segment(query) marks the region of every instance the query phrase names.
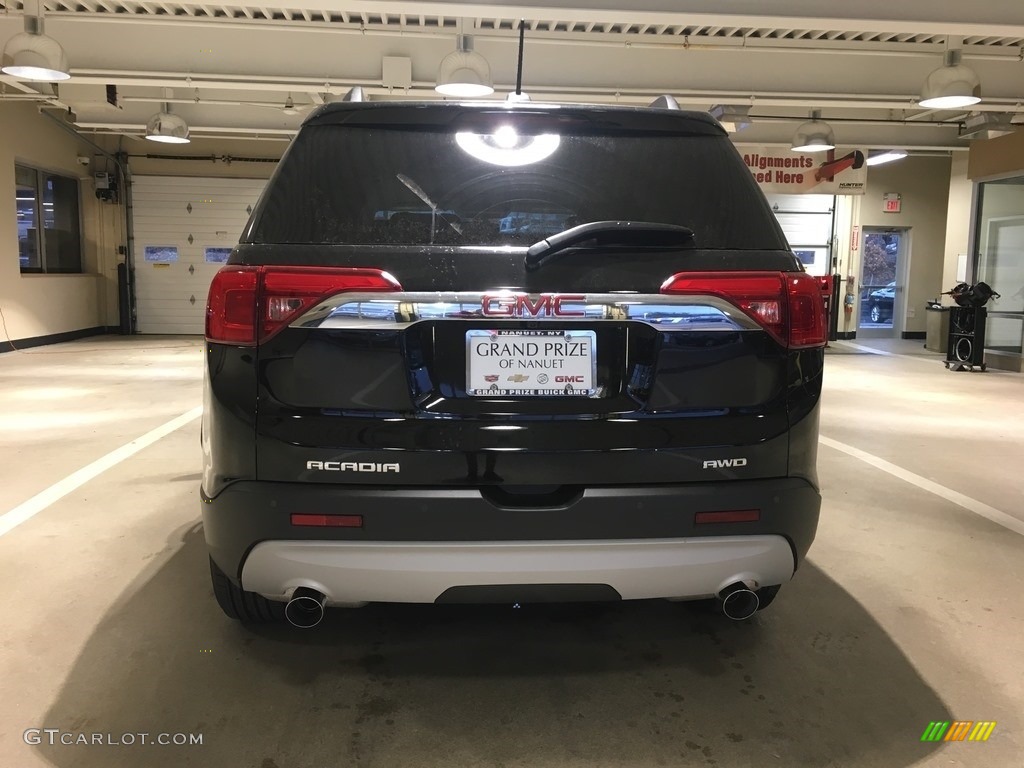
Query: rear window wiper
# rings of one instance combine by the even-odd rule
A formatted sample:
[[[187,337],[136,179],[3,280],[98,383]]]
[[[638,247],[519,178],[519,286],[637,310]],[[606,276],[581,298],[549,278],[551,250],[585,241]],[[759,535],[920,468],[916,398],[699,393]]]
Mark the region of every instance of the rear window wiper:
[[[635,221],[595,221],[573,227],[533,244],[527,251],[525,266],[527,271],[535,271],[549,258],[574,246],[593,241],[593,247],[612,246],[625,246],[651,248],[665,248],[689,244],[694,240],[694,232],[685,226],[670,224]]]

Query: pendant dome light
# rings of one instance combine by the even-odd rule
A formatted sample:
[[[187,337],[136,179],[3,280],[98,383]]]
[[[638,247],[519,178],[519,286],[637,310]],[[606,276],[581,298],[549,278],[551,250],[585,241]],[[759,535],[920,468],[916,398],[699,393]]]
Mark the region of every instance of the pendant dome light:
[[[185,144],[190,143],[189,132],[189,127],[184,118],[170,112],[169,104],[164,103],[162,110],[150,118],[147,125],[145,138],[151,141],[170,144]]]
[[[482,55],[474,51],[472,37],[461,32],[457,37],[457,48],[442,59],[438,68],[435,91],[445,96],[468,98],[486,96],[494,92],[489,63]]]
[[[820,119],[821,114],[820,110],[812,110],[811,115],[811,120],[801,124],[794,135],[791,147],[792,151],[814,152],[827,151],[835,148],[834,132],[830,125]]]
[[[931,72],[923,85],[919,106],[932,109],[957,109],[975,104],[981,101],[981,90],[980,79],[974,70],[961,63],[962,51],[957,48],[945,51],[943,66]]]
[[[44,82],[60,82],[70,78],[70,71],[66,54],[58,41],[44,33],[43,7],[38,0],[27,0],[24,4],[24,30],[8,40],[3,50],[1,71],[6,74],[19,79]]]

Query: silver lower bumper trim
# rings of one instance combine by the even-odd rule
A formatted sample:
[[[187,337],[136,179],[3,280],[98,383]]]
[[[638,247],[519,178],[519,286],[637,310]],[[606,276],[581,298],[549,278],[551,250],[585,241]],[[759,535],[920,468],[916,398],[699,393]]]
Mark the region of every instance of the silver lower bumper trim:
[[[521,584],[599,584],[611,586],[624,599],[711,597],[728,585],[741,581],[754,588],[788,582],[794,573],[794,558],[786,538],[773,535],[751,536],[612,541],[433,542],[429,543],[375,542],[271,541],[258,544],[246,559],[241,578],[243,588],[275,600],[286,600],[297,587],[309,587],[326,594],[329,604],[341,605],[371,602],[431,603],[451,587]]]

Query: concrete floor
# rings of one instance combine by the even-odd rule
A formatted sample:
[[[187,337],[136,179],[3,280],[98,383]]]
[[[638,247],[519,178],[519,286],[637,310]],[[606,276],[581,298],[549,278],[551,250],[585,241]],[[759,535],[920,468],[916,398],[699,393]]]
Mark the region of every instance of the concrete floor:
[[[917,342],[837,345],[829,352],[820,459],[825,501],[819,534],[808,563],[770,609],[744,625],[663,602],[573,607],[479,607],[385,606],[334,612],[318,631],[243,627],[221,616],[210,591],[198,506],[198,420],[191,421],[72,490],[0,538],[0,638],[0,766],[90,768],[176,766],[275,768],[473,766],[717,766],[872,766],[1024,766],[1024,536],[983,516],[1024,521],[1024,378],[1010,373],[950,373]],[[201,343],[193,339],[107,338],[0,356],[0,446],[5,466],[0,512],[24,508],[25,500],[200,403]],[[26,745],[24,730],[51,727],[74,733],[202,733],[202,746]],[[919,737],[931,720],[997,720],[988,743],[922,744]]]

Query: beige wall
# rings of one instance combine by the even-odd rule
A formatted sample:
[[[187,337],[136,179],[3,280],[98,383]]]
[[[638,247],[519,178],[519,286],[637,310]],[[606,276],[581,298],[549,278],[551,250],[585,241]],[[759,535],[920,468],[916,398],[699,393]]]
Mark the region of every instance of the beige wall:
[[[126,244],[123,205],[97,202],[91,172],[105,169],[113,174],[114,168],[96,148],[75,138],[41,115],[33,104],[0,103],[0,304],[12,342],[35,337],[118,324],[117,265],[124,258],[118,254],[118,247]],[[80,179],[84,275],[20,275],[16,223],[14,167],[17,162],[69,175]],[[286,142],[223,141],[197,140],[183,147],[166,147],[131,138],[97,137],[95,143],[111,154],[122,150],[129,155],[128,167],[133,175],[155,175],[269,178],[277,162],[260,163],[240,161],[225,162],[225,157],[252,157],[276,161],[288,146]],[[181,159],[160,159],[146,155],[202,156],[203,160]],[[90,167],[78,163],[78,156],[90,157]],[[8,341],[0,326],[0,341]]]
[[[862,196],[856,195],[837,196],[835,226],[835,240],[834,251],[837,258],[836,274],[842,276],[839,294],[840,310],[837,331],[842,334],[856,331],[857,318],[853,312],[847,313],[844,296],[850,290],[849,276],[857,277],[859,269],[859,250],[854,250],[853,227],[859,222]],[[856,309],[856,303],[852,306]]]
[[[11,341],[111,324],[108,298],[101,285],[112,263],[116,270],[116,245],[101,230],[97,203],[88,167],[77,163],[78,155],[92,156],[92,150],[39,114],[35,105],[0,102],[0,304]],[[83,261],[84,275],[22,275],[19,270],[15,199],[15,162],[23,163],[80,179]],[[112,315],[116,321],[116,302]],[[0,334],[0,342],[9,338]]]
[[[867,187],[861,203],[860,220],[861,231],[869,227],[909,228],[910,232],[910,268],[908,274],[906,300],[907,315],[903,331],[922,333],[925,329],[925,302],[942,292],[946,253],[945,249],[951,168],[950,157],[912,156],[902,160],[869,169]],[[902,209],[900,213],[883,213],[883,195],[892,192],[901,193]]]
[[[969,274],[971,258],[969,252],[969,244],[971,229],[971,215],[973,200],[973,184],[968,177],[968,165],[969,161],[967,153],[960,152],[953,155],[949,184],[944,257],[941,284],[944,290],[948,290],[960,282],[956,279],[959,254],[966,254]],[[942,296],[944,304],[953,305],[952,299]]]

